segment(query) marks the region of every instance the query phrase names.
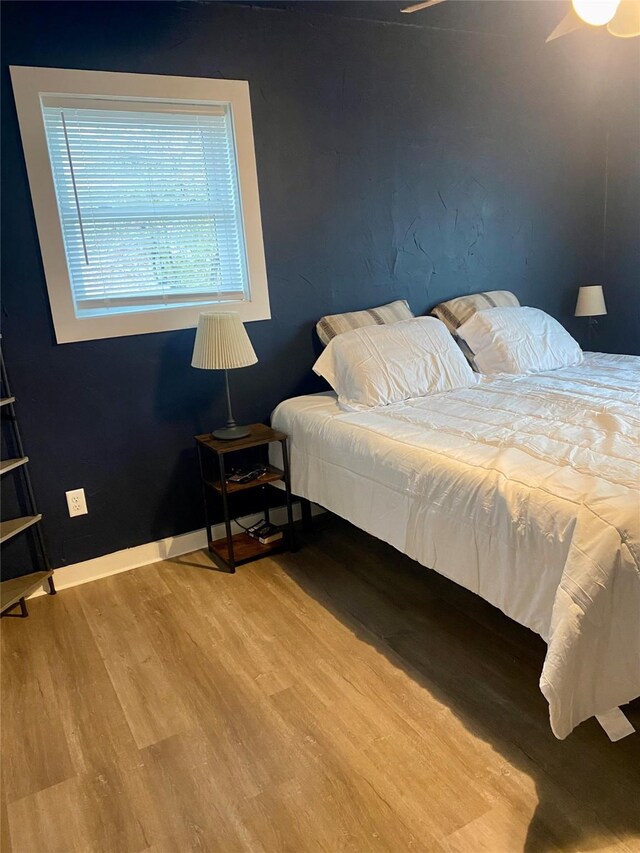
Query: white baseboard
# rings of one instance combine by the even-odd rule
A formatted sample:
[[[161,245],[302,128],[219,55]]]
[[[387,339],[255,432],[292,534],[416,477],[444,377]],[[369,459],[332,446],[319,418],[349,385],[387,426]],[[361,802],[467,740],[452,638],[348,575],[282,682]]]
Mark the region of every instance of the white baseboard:
[[[137,546],[78,563],[56,569],[54,573],[54,581],[57,591],[86,583],[156,562],[186,554],[207,547],[206,529],[201,529]],[[270,517],[274,524],[286,524],[286,507],[278,507],[271,510]],[[258,513],[238,519],[246,527],[255,523],[262,515]],[[222,538],[225,534],[224,524],[220,523],[213,526],[213,539]],[[46,594],[49,588],[46,584],[29,597],[35,597]],[[300,505],[296,502],[293,506],[294,519],[300,519]],[[312,503],[312,514],[316,515],[325,511]],[[233,532],[241,532],[241,526],[232,521]]]

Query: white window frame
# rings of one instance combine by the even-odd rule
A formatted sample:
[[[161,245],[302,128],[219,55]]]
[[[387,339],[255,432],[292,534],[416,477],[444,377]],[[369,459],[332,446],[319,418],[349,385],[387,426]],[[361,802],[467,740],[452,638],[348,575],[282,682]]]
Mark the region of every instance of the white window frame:
[[[270,312],[248,82],[243,81],[29,67],[10,66],[11,75],[37,228],[57,341],[63,343],[166,331],[195,327],[201,311],[237,311],[244,322],[271,318]],[[244,229],[249,290],[249,299],[242,301],[209,302],[197,305],[81,318],[76,316],[41,106],[41,96],[99,97],[194,104],[229,104],[232,115]]]

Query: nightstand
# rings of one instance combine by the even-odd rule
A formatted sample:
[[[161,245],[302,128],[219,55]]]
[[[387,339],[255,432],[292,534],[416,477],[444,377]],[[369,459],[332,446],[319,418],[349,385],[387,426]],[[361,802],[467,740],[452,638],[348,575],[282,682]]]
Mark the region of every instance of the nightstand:
[[[218,440],[209,433],[195,437],[199,460],[202,485],[208,548],[214,562],[221,568],[231,573],[235,572],[236,567],[282,550],[295,550],[295,536],[293,522],[290,477],[286,435],[262,424],[252,424],[249,436],[235,440]],[[231,505],[236,494],[257,488],[265,489],[267,484],[278,481],[283,482],[286,499],[287,527],[282,540],[264,545],[244,531],[233,535]],[[255,448],[266,447],[273,442],[280,442],[282,450],[283,471],[265,461],[266,473],[259,478],[246,483],[232,483],[227,480],[231,467],[228,455]],[[221,500],[226,536],[215,541],[213,537],[209,502],[211,497]],[[269,522],[269,509],[265,494],[263,505],[265,520]]]

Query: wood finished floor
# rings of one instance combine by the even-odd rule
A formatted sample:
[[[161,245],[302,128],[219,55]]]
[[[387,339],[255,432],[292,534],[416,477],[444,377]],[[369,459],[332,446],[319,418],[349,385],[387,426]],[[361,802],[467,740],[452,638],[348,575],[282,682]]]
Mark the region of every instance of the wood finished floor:
[[[359,851],[506,852],[640,850],[640,734],[612,745],[595,722],[590,720],[563,743],[552,738],[545,703],[536,686],[545,649],[539,639],[475,597],[339,520],[326,518],[301,551],[245,566],[233,577],[212,570],[203,552],[145,567],[30,602],[30,619],[2,619],[2,849],[4,853],[166,851]],[[629,713],[640,728],[639,707]]]

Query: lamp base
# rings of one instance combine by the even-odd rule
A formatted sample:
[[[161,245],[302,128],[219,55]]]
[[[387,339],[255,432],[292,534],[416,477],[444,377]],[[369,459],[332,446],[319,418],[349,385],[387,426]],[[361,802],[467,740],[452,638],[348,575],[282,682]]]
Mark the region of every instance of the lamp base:
[[[252,433],[249,428],[245,426],[233,426],[215,430],[211,433],[214,438],[222,440],[235,440],[247,437]]]

